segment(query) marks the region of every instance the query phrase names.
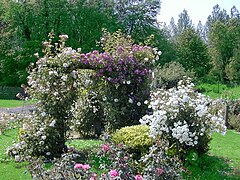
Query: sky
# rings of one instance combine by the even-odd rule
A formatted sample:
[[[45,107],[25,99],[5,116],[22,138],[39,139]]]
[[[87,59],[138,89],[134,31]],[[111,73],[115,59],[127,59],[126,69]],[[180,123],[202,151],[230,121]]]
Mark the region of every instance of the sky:
[[[204,25],[207,20],[207,17],[212,14],[211,13],[213,9],[213,7],[217,4],[219,5],[221,9],[225,9],[229,15],[230,11],[233,5],[235,5],[239,12],[240,10],[240,0],[161,0],[161,7],[160,14],[158,17],[158,21],[163,22],[164,22],[168,25],[170,23],[171,17],[174,17],[175,23],[178,21],[178,17],[181,12],[185,9],[187,10],[188,14],[192,20],[192,21],[196,26],[200,20]]]

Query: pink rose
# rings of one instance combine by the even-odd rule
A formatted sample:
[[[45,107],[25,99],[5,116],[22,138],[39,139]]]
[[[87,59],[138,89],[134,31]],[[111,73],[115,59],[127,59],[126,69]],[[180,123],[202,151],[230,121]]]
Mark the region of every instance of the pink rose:
[[[109,145],[105,144],[102,146],[103,151],[107,152],[108,150],[109,152],[110,147],[109,149]]]
[[[135,178],[135,180],[143,180],[143,179],[142,175],[136,175]]]
[[[117,177],[119,175],[116,169],[112,170],[109,172],[111,178],[112,177]]]
[[[83,165],[81,164],[75,164],[74,169],[77,169],[82,168]]]
[[[156,168],[156,174],[159,175],[163,174],[164,172],[165,171],[161,168]]]
[[[95,173],[93,174],[92,174],[91,178],[88,180],[96,180],[97,174]]]
[[[86,170],[90,169],[90,165],[88,164],[86,164],[82,166],[82,169]]]

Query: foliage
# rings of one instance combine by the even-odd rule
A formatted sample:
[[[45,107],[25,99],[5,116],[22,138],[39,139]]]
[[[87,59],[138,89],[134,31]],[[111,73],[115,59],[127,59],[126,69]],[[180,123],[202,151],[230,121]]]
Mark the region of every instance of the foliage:
[[[238,132],[240,132],[240,122],[239,124],[240,120],[240,101],[238,100],[227,100],[227,104],[229,108],[228,117],[228,129],[232,129]]]
[[[209,71],[211,66],[210,65],[210,61],[207,49],[207,47],[201,38],[195,31],[194,29],[190,28],[189,28],[180,34],[178,38],[176,43],[177,45],[177,51],[178,57],[177,61],[182,64],[185,69],[188,70],[195,72],[195,76],[199,78],[205,76]]]
[[[138,124],[138,119],[146,113],[146,107],[143,102],[149,98],[149,76],[152,67],[156,59],[158,59],[158,54],[157,50],[148,46],[143,46],[135,44],[132,44],[132,39],[128,36],[124,36],[120,30],[115,33],[111,34],[105,31],[101,40],[103,48],[106,51],[103,55],[104,61],[103,65],[100,65],[101,69],[97,73],[97,77],[104,77],[107,83],[105,86],[108,87],[103,90],[105,97],[102,98],[106,101],[104,106],[108,109],[106,113],[106,121],[115,129],[129,125]],[[107,57],[105,53],[109,53],[112,55]]]
[[[142,157],[140,161],[143,163],[144,169],[144,173],[143,177],[147,179],[154,179],[158,180],[163,179],[182,179],[181,174],[182,170],[182,165],[180,161],[180,160],[175,157],[171,158],[167,155],[165,150],[168,146],[168,144],[162,140],[161,140],[159,141],[158,141],[150,148],[149,153]]]
[[[184,179],[194,179],[194,177],[198,177],[201,179],[210,179],[208,178],[217,179],[221,179],[223,176],[227,179],[239,179],[239,174],[236,168],[234,172],[226,163],[226,161],[220,160],[214,156],[223,156],[229,160],[231,159],[231,165],[235,168],[239,167],[239,147],[235,145],[239,145],[239,134],[233,131],[228,131],[224,137],[220,134],[213,134],[213,139],[210,144],[211,148],[210,152],[211,156],[204,155],[204,158],[198,157],[198,162],[201,162],[200,166],[193,164],[188,164],[186,171],[186,177],[184,174]],[[17,139],[17,129],[12,129],[7,131],[6,131],[5,135],[0,135],[0,140],[2,145],[0,148],[0,157],[2,158],[0,162],[0,171],[2,175],[1,177],[5,179],[31,179],[29,172],[25,175],[26,163],[19,163],[12,160],[7,159],[5,152],[6,147],[12,144],[12,141]],[[85,151],[79,151],[69,148],[76,152],[68,153],[69,156],[77,152],[80,152],[81,158],[77,162],[77,164],[87,164],[86,158],[90,158],[93,156],[87,156],[86,152],[90,152],[89,145]],[[45,171],[47,170],[51,170],[52,164],[49,168],[49,163],[43,163],[39,158],[39,161],[36,161],[36,166],[32,166],[37,172],[39,166],[43,165]],[[90,171],[94,169],[94,171],[98,174],[97,178],[100,177],[99,175],[104,172],[95,169],[95,164],[90,163],[90,167],[91,165]],[[77,147],[81,147],[81,143],[86,143],[83,141],[74,140],[78,143]],[[66,168],[73,170],[75,165],[75,164]],[[103,150],[103,146],[102,144],[99,150]],[[160,158],[161,163],[164,158]],[[159,148],[164,146],[158,146]],[[90,150],[93,150],[92,146]],[[157,172],[162,172],[161,170]],[[106,150],[106,146],[104,149]],[[71,164],[71,162],[68,163]]]
[[[70,128],[80,131],[83,135],[92,125],[95,126],[93,131],[100,136],[103,126],[108,125],[114,129],[127,125],[136,124],[141,116],[145,114],[146,106],[143,102],[149,97],[148,80],[151,67],[155,59],[158,55],[151,47],[138,45],[129,43],[129,46],[123,47],[113,38],[109,38],[107,42],[113,41],[113,47],[120,46],[116,49],[111,49],[107,52],[101,53],[96,50],[85,54],[81,52],[80,47],[77,51],[69,47],[65,47],[65,43],[68,38],[68,35],[59,35],[60,43],[51,44],[55,34],[51,33],[49,41],[43,43],[45,56],[39,59],[35,65],[33,64],[28,79],[29,87],[29,92],[32,98],[40,100],[36,107],[36,111],[32,114],[28,124],[28,128],[24,128],[24,132],[21,138],[25,143],[29,154],[37,156],[45,156],[49,158],[58,157],[67,150],[65,144]],[[133,42],[128,38],[124,37],[121,39],[125,42]],[[97,72],[84,71],[80,69],[92,69]],[[118,32],[112,36],[124,36]],[[35,56],[40,56],[36,52]]]
[[[154,0],[149,0],[143,1],[135,0],[131,1],[123,0],[116,0],[118,1],[114,1],[113,5],[114,13],[117,14],[117,18],[119,22],[123,24],[124,29],[126,33],[132,36],[138,42],[143,42],[144,38],[152,34],[153,29],[156,29],[152,27],[157,27],[157,14],[159,13],[160,7],[160,1]]]
[[[98,138],[100,134],[103,129],[105,124],[106,124],[104,114],[104,110],[102,100],[102,93],[103,95],[102,88],[103,84],[102,84],[95,78],[97,73],[93,70],[81,69],[83,70],[79,70],[79,74],[82,80],[85,84],[83,82],[83,85],[79,90],[77,94],[78,98],[77,99],[73,104],[72,109],[73,115],[73,119],[70,127],[72,131],[80,132],[78,133],[83,137],[92,137],[97,136]]]
[[[229,59],[230,63],[226,66],[226,75],[229,80],[234,83],[238,84],[240,81],[240,77],[239,79],[240,75],[239,73],[240,71],[240,59],[239,57],[240,53],[240,49],[236,49],[233,55],[234,56]]]
[[[179,172],[180,164],[165,155],[162,147],[163,144],[158,144],[152,148],[151,153],[147,156],[137,162],[132,159],[126,148],[125,144],[120,144],[116,145],[110,142],[104,144],[97,149],[89,151],[88,155],[81,152],[75,150],[69,153],[63,154],[61,158],[53,161],[53,166],[49,169],[44,168],[44,165],[41,159],[32,159],[32,163],[30,167],[30,171],[33,177],[40,179],[63,178],[70,177],[73,179],[81,178],[84,179],[90,179],[88,178],[104,180],[111,179],[130,179],[130,180],[138,178],[139,179],[152,179],[153,177],[157,177],[161,179],[168,178],[169,179],[176,177],[179,179],[181,179]],[[88,159],[81,159],[84,155]]]
[[[222,158],[214,157],[215,156],[210,156],[206,154],[199,156],[197,156],[194,158],[193,154],[190,154],[189,159],[186,163],[185,168],[186,166],[186,170],[183,174],[184,179],[223,179],[221,178],[230,179],[235,179],[237,180],[238,178],[237,173],[234,177],[234,173],[233,169],[225,162],[227,161]]]
[[[100,10],[98,6],[88,5],[88,1],[84,0],[78,0],[73,2],[65,0],[39,0],[37,1],[25,1],[21,2],[7,1],[1,2],[5,8],[2,17],[7,26],[3,30],[3,41],[0,53],[1,58],[0,79],[1,83],[5,85],[19,85],[23,83],[26,84],[27,71],[26,70],[30,63],[37,61],[32,55],[36,52],[41,52],[41,42],[47,38],[49,32],[53,32],[58,35],[65,33],[74,38],[69,39],[68,44],[74,48],[81,46],[83,52],[87,52],[97,48],[96,41],[101,38],[102,28],[106,28],[110,31],[113,31],[121,27],[116,23],[116,19],[106,11]]]
[[[130,126],[122,128],[112,135],[112,141],[117,144],[122,143],[126,145],[130,150],[130,151],[137,152],[141,154],[148,151],[148,149],[153,143],[152,139],[148,136],[149,131],[149,127],[145,125],[137,125],[133,126]]]
[[[164,88],[168,89],[177,86],[177,83],[185,76],[193,78],[194,77],[194,73],[189,71],[184,70],[186,69],[179,63],[174,61],[164,65],[163,67],[156,67],[154,70],[154,74],[156,82],[156,87],[159,88]]]
[[[162,139],[166,139],[170,141],[170,147],[175,144],[177,149],[177,155],[182,150],[186,152],[192,149],[194,149],[200,154],[207,152],[208,148],[208,144],[211,138],[211,132],[215,130],[225,132],[226,130],[224,123],[220,102],[212,102],[209,98],[199,93],[195,93],[194,86],[189,79],[179,81],[178,86],[174,88],[167,90],[159,89],[152,93],[151,100],[148,105],[153,109],[153,113],[145,116],[140,119],[141,124],[150,124],[150,136],[156,139],[160,138]]]
[[[233,82],[237,80],[235,77],[236,77],[238,72],[237,73],[238,66],[234,67],[232,66],[233,64],[237,65],[238,60],[238,56],[237,56],[239,49],[239,20],[231,19],[225,23],[218,21],[213,24],[212,27],[211,31],[209,33],[209,46],[210,46],[209,50],[211,57],[211,59],[213,66],[211,73],[217,77],[221,82],[226,82],[227,78]]]

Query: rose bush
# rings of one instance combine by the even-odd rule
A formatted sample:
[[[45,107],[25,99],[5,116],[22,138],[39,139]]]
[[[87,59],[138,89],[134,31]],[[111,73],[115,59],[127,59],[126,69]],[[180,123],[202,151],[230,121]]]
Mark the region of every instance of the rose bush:
[[[43,43],[44,49],[43,48],[44,56],[38,58],[39,54],[35,54],[38,59],[37,63],[31,65],[28,80],[29,87],[28,91],[31,97],[39,101],[28,125],[29,126],[21,137],[22,141],[25,141],[29,150],[29,154],[36,156],[44,156],[49,158],[58,157],[67,150],[65,143],[68,136],[71,130],[77,130],[83,135],[89,135],[91,132],[100,134],[105,125],[113,129],[128,125],[137,124],[139,118],[145,114],[147,107],[143,102],[149,98],[149,75],[153,64],[158,55],[156,50],[150,47],[133,44],[131,38],[125,36],[119,31],[111,35],[112,34],[106,32],[103,36],[104,42],[102,41],[103,48],[105,52],[100,52],[96,50],[88,53],[82,53],[80,48],[77,50],[64,46],[69,36],[65,35],[60,35],[59,43],[53,43],[54,35],[49,34],[50,40]],[[82,69],[91,69],[91,73],[85,72]],[[105,37],[110,36],[110,38]]]

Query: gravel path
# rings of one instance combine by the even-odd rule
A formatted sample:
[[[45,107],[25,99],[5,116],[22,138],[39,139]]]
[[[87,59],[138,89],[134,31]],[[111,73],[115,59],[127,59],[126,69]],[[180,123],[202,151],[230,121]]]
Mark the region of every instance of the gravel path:
[[[25,106],[13,108],[0,108],[0,113],[4,112],[7,113],[28,113],[33,111],[35,107],[34,105],[27,105],[29,106]]]

